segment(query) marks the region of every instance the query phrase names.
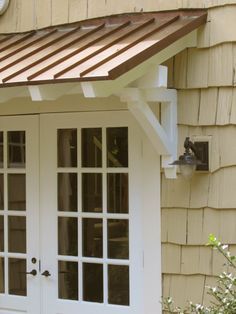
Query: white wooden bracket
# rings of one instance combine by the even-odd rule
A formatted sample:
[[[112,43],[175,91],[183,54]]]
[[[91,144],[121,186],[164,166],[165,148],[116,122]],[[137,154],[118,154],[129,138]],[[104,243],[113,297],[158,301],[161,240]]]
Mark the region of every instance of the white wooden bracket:
[[[121,101],[127,102],[128,108],[132,114],[136,119],[151,142],[158,155],[161,155],[162,165],[166,178],[176,178],[176,166],[170,165],[177,157],[177,95],[176,90],[165,88],[166,84],[167,74],[163,67],[158,67],[160,68],[152,70],[158,75],[154,76],[152,72],[144,78],[136,83],[137,87],[124,88],[120,95]],[[161,103],[161,123],[160,123],[148,104],[149,101]]]
[[[60,84],[52,84],[46,85],[48,84],[42,85],[34,85],[28,86],[28,90],[32,101],[33,101],[56,100],[62,96],[66,94],[81,93],[82,93],[82,90],[80,84],[72,83],[68,83],[62,84],[64,83]]]

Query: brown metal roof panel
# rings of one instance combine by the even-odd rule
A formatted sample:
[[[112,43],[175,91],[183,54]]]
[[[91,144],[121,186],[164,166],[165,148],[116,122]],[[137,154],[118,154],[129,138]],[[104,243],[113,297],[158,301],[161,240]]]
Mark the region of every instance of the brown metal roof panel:
[[[23,43],[26,42],[26,41],[34,36],[37,36],[36,32],[34,31],[20,36],[15,37],[12,41],[13,42],[6,42],[5,45],[1,45],[0,49],[0,53],[1,52],[8,50],[8,49],[17,47],[18,45]]]
[[[15,47],[14,49],[10,48],[10,49],[1,53],[0,54],[0,62],[1,62],[13,56],[19,57],[17,54],[22,51],[24,51],[24,54],[27,48],[31,48],[31,50],[35,49],[40,42],[41,42],[56,32],[58,31],[55,29],[48,32],[43,32],[36,35],[31,38],[29,38],[29,40],[21,45],[17,45],[20,47]],[[42,43],[41,44],[42,46]]]
[[[14,35],[1,35],[0,40],[0,45],[11,39]]]
[[[156,23],[141,32],[134,33],[126,40],[121,41],[98,54],[86,59],[84,63],[81,58],[76,67],[72,65],[71,70],[69,66],[69,71],[63,70],[55,75],[55,78],[61,78],[63,79],[71,77],[77,77],[84,76],[88,77],[91,75],[89,73],[98,68],[100,72],[103,68],[106,70],[103,70],[104,75],[108,75],[109,70],[132,57],[137,54],[147,49],[157,43],[168,34],[172,33],[172,32],[177,30],[187,23],[186,21],[180,20],[175,19],[164,28],[160,28],[160,24]]]
[[[143,51],[138,54],[135,54],[134,56],[110,70],[109,71],[109,75],[108,75],[110,79],[114,79],[119,76],[123,74],[136,66],[141,63],[148,58],[149,58],[156,54],[173,43],[179,39],[192,31],[201,25],[206,22],[207,15],[206,13],[204,14],[198,18],[194,19],[188,24],[178,30],[177,31],[170,34],[165,37],[159,42],[155,44],[149,48]]]
[[[64,32],[56,30],[56,32],[50,32],[50,36],[44,36],[43,41],[40,43],[37,42],[36,44],[28,45],[27,46],[25,51],[20,50],[20,52],[19,53],[18,48],[14,47],[10,52],[12,57],[9,61],[8,59],[7,62],[8,67],[12,66],[17,63],[21,64],[20,63],[20,61],[26,60],[32,57],[34,58],[34,60],[41,58],[43,55],[48,56],[48,53],[59,47],[57,46],[61,46],[66,44],[80,35],[79,28],[75,28],[77,29],[74,29],[70,32]],[[4,69],[0,69],[2,72],[3,70]]]
[[[127,31],[126,27],[130,24],[124,23],[115,27],[110,27],[103,30],[103,33],[94,34],[87,40],[82,42],[82,45],[77,47],[77,49],[73,51],[66,55],[66,54],[60,58],[58,54],[55,58],[51,64],[49,61],[48,66],[45,61],[43,68],[41,63],[36,70],[37,71],[28,77],[29,81],[35,78],[40,81],[43,78],[48,75],[49,76],[53,75],[52,78],[53,78],[55,73],[63,71],[68,68],[74,68],[78,64],[80,64],[91,58],[92,56],[96,56],[100,51],[104,51],[108,46],[108,48],[115,42],[119,42],[121,38],[126,38],[128,34],[132,33],[139,27],[135,26],[129,27]]]
[[[85,33],[81,36],[77,38],[76,42],[73,46],[69,47],[67,43],[63,46],[57,47],[54,46],[49,48],[36,58],[35,57],[37,56],[31,55],[26,59],[24,57],[22,60],[22,64],[20,69],[13,67],[7,71],[7,75],[0,73],[0,77],[6,82],[21,74],[28,77],[32,75],[36,72],[34,71],[45,72],[41,70],[45,68],[47,70],[52,68],[52,64],[57,65],[61,59],[66,62],[72,64],[80,58],[86,56],[84,55],[89,54],[95,49],[99,49],[99,47],[104,45],[110,40],[105,38],[109,36],[109,35],[113,35],[118,30],[120,31],[123,27],[128,25],[126,22],[126,25],[106,28],[102,29],[97,27],[95,29],[89,30],[87,29]],[[7,68],[3,67],[0,71],[1,72],[8,70],[9,65],[14,66],[15,62],[11,63],[13,64],[9,64]],[[73,56],[72,60],[67,60],[67,56],[71,55]],[[78,43],[78,39],[84,36],[84,40]],[[81,51],[82,56],[79,54],[74,53],[74,51]],[[104,38],[106,41],[104,43],[99,40]],[[61,65],[59,65],[58,70],[61,70]],[[88,39],[85,35],[89,33]],[[71,36],[66,40],[70,41]],[[95,42],[100,44],[93,45]],[[68,49],[60,49],[65,47]],[[51,71],[47,74],[50,75]],[[53,47],[56,50],[52,50]],[[86,49],[82,48],[89,47]],[[95,34],[95,30],[97,31]]]
[[[120,64],[120,62],[124,62],[124,59],[129,59],[133,54],[135,55],[144,50],[159,42],[164,37],[168,34],[175,30],[179,28],[179,23],[175,20],[170,26],[170,24],[166,27],[160,30],[158,27],[149,32],[146,32],[141,35],[141,37],[135,38],[129,42],[126,46],[120,46],[119,49],[114,50],[107,56],[101,60],[93,63],[93,65],[88,68],[80,73],[81,76],[85,76],[89,73],[106,64],[110,62],[113,68],[115,63]],[[116,60],[117,57],[117,62]]]
[[[147,14],[128,15],[116,17],[98,19],[93,23],[88,21],[67,27],[51,28],[36,32],[32,32],[27,34],[11,35],[0,37],[0,82],[6,85],[15,84],[15,85],[76,80],[113,79],[121,75],[152,56],[204,23],[206,19],[206,13],[202,11],[177,11],[175,12],[167,12]]]
[[[14,34],[16,35],[7,36],[1,40],[3,41],[1,42],[0,43],[0,53],[4,52],[5,48],[5,47],[10,46],[11,48],[11,45],[21,39],[22,39],[22,34]],[[13,46],[14,48],[14,45]]]
[[[97,28],[91,31],[91,36],[87,38],[83,41],[81,45],[73,47],[76,49],[68,49],[54,56],[53,60],[50,62],[44,62],[43,64],[39,64],[36,70],[31,72],[33,73],[28,76],[28,80],[32,80],[32,79],[36,78],[42,74],[48,72],[48,74],[53,76],[52,71],[56,72],[62,69],[64,62],[68,67],[70,63],[73,65],[76,61],[81,58],[79,54],[81,52],[88,55],[88,49],[101,49],[98,47],[106,45],[102,41],[108,37],[121,30],[129,25],[127,22],[115,27],[104,28],[102,32],[100,30],[96,34]],[[73,62],[73,58],[77,60]]]
[[[74,68],[76,68],[80,65],[86,62],[89,68],[90,67],[111,55],[115,52],[122,50],[120,49],[125,49],[125,47],[129,47],[133,43],[137,41],[142,40],[143,34],[151,34],[152,32],[156,32],[165,26],[175,21],[178,17],[177,14],[174,18],[162,21],[155,22],[155,19],[152,19],[124,33],[117,37],[113,38],[104,45],[97,50],[81,59],[77,62],[65,68],[61,71],[55,74],[54,78],[57,78],[68,72]],[[82,65],[83,70],[85,70],[84,65]]]
[[[156,35],[154,35],[147,40],[144,40],[138,50],[138,44],[134,49],[132,48],[120,55],[120,57],[113,56],[108,62],[102,65],[92,72],[84,72],[84,78],[94,78],[98,73],[102,76],[107,75],[109,79],[113,79],[123,74],[157,53],[176,41],[177,40],[188,33],[195,28],[190,27],[190,23],[194,24],[198,24],[200,22],[193,19],[190,22],[185,19],[180,19],[178,22],[178,28],[176,23],[174,26],[174,23],[162,30],[160,38],[155,40]],[[153,40],[152,44],[148,45],[148,41],[150,43],[151,40]]]
[[[98,36],[94,38],[90,38],[90,42],[84,43],[83,47],[78,47],[75,51],[71,52],[64,57],[55,61],[49,66],[44,70],[42,69],[38,72],[28,78],[32,79],[45,72],[51,69],[57,73],[59,69],[59,74],[62,70],[63,73],[68,71],[69,69],[73,68],[91,58],[101,52],[109,48],[115,43],[121,42],[121,39],[127,37],[132,34],[139,29],[153,22],[149,20],[148,22],[145,22],[145,25],[130,25],[130,22],[126,22],[120,25],[117,25],[115,28],[107,27],[108,31],[103,33],[100,37]]]
[[[33,67],[39,64],[41,67],[43,62],[50,63],[54,61],[57,56],[55,55],[59,52],[62,57],[64,49],[61,49],[65,46],[69,46],[70,42],[81,37],[87,34],[89,30],[81,30],[78,34],[74,34],[66,38],[62,41],[55,42],[52,46],[45,43],[43,48],[39,47],[32,51],[28,50],[26,56],[22,51],[18,58],[13,58],[11,63],[2,63],[2,67],[0,69],[0,78],[3,78],[3,81],[6,81],[20,74],[24,75],[26,77],[34,72]],[[71,47],[70,46],[70,50],[76,49],[78,47],[78,43]],[[68,49],[64,52],[64,53],[68,53]],[[26,73],[27,71],[31,71],[30,73]],[[20,61],[20,68],[19,65],[19,60]]]
[[[15,47],[15,48],[11,50],[11,53],[12,59],[5,61],[8,62],[11,67],[11,63],[15,60],[19,60],[20,58],[20,61],[25,60],[33,56],[34,60],[39,58],[38,56],[43,54],[47,55],[48,53],[49,52],[57,48],[72,40],[72,39],[77,37],[79,32],[73,33],[74,34],[69,36],[65,36],[68,34],[61,34],[61,32],[55,31],[57,32],[52,32],[48,33],[48,36],[44,36],[40,42],[37,41],[35,44],[30,45],[26,45],[25,50],[23,51],[18,51],[18,48]]]
[[[70,48],[71,54],[72,52],[73,57],[68,60],[64,57],[68,54],[68,50],[64,50],[57,53],[57,48],[53,51],[47,51],[42,54],[39,58],[35,60],[33,56],[22,62],[22,67],[19,69],[15,68],[16,71],[12,71],[14,68],[10,68],[6,76],[5,73],[0,73],[0,78],[3,78],[4,82],[13,80],[14,82],[20,75],[24,76],[27,81],[27,78],[43,68],[49,67],[49,70],[46,75],[53,79],[54,74],[51,70],[50,64],[57,62],[55,60],[62,58],[63,59],[65,58],[64,62],[68,65],[69,64],[74,64],[74,62],[78,61],[78,58],[81,58],[88,53],[95,50],[96,46],[90,46],[86,49],[81,49],[81,54],[73,54],[73,51],[79,47],[83,47],[84,43],[88,44],[91,40],[91,38],[86,39],[86,40],[79,44],[78,43]],[[57,71],[62,70],[62,65],[61,64],[54,66],[53,71],[56,66]],[[95,38],[98,36],[94,34],[90,37]]]

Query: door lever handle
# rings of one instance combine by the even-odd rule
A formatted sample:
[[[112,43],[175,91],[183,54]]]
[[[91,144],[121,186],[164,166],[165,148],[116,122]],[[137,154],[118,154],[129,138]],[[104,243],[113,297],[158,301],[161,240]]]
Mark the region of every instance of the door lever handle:
[[[26,274],[33,275],[31,276],[36,276],[37,275],[37,271],[34,269],[29,272],[23,272]]]
[[[41,274],[41,275],[47,277],[51,276],[50,272],[47,270],[46,270],[42,273]]]

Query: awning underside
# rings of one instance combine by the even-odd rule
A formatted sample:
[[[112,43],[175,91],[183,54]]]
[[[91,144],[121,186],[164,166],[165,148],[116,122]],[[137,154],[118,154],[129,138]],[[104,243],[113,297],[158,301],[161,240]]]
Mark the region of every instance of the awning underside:
[[[0,87],[8,86],[44,84],[64,82],[108,80],[113,80],[137,66],[206,22],[206,11],[176,11],[175,12],[130,14],[107,18],[103,18],[59,27],[54,27],[22,34],[16,34],[0,35]]]

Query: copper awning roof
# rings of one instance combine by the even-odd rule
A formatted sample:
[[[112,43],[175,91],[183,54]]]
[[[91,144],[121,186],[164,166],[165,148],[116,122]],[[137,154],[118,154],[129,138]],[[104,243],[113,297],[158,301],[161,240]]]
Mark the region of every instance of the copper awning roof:
[[[206,12],[201,10],[191,11],[177,11],[173,12],[128,14],[124,15],[98,19],[72,24],[19,34],[0,34],[0,87],[7,86],[28,85],[48,83],[100,80],[113,80],[120,76],[154,55],[206,22]]]

